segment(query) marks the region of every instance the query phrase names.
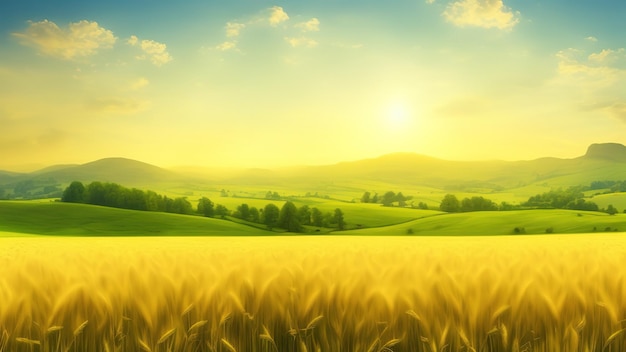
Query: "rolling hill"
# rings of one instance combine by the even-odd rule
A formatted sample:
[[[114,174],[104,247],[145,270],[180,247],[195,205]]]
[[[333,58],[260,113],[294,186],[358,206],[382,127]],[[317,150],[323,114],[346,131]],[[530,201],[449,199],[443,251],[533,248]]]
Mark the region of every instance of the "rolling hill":
[[[74,180],[85,181],[92,181],[94,180],[127,184],[141,184],[182,180],[182,176],[170,171],[143,162],[122,158],[107,158],[80,165],[73,165],[65,167],[58,167],[51,170],[36,173],[40,177],[46,177],[53,178],[61,182],[70,182]]]
[[[626,147],[616,142],[590,145],[585,154],[577,158],[563,159],[549,157],[525,161],[451,161],[410,153],[399,153],[384,155],[376,158],[318,166],[307,166],[277,169],[226,169],[222,172],[219,168],[207,169],[210,174],[177,172],[138,161],[121,158],[108,158],[80,165],[58,165],[27,174],[0,172],[0,188],[11,189],[15,184],[29,180],[39,181],[38,187],[53,184],[63,186],[74,180],[88,182],[97,180],[120,183],[125,186],[184,194],[189,191],[198,191],[224,187],[253,192],[281,189],[287,194],[297,194],[320,190],[327,194],[345,192],[343,199],[348,200],[358,197],[364,191],[404,190],[415,193],[430,190],[436,193],[446,192],[488,194],[508,192],[516,195],[510,200],[526,198],[537,193],[538,187],[544,190],[554,188],[588,184],[595,180],[626,180]]]
[[[196,235],[207,236],[248,236],[271,235],[270,232],[224,220],[194,216],[129,210],[70,203],[51,202],[15,201],[0,201],[0,232],[13,233],[49,235],[130,236],[192,236]]]

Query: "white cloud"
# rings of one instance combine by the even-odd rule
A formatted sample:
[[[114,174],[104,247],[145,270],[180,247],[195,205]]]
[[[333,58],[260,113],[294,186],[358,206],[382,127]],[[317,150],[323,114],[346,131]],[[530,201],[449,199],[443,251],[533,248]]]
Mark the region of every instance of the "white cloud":
[[[111,31],[102,27],[96,22],[92,22],[84,20],[69,24],[68,28],[60,28],[53,21],[44,20],[39,22],[29,22],[29,27],[23,32],[13,33],[13,35],[21,40],[22,44],[31,46],[37,49],[43,54],[67,60],[94,55],[100,49],[105,49],[113,47],[117,39]]]
[[[318,45],[318,42],[309,38],[303,37],[297,37],[299,38],[291,37],[285,37],[285,40],[293,47],[303,47],[312,48]]]
[[[313,18],[308,21],[296,24],[295,26],[296,28],[300,28],[302,31],[307,32],[319,31],[319,26],[320,22],[317,18]]]
[[[434,0],[426,0],[426,3],[428,4],[432,4],[436,1]]]
[[[226,41],[216,46],[216,50],[217,49],[221,51],[226,51],[231,50],[236,48],[237,43],[233,41]]]
[[[144,59],[149,58],[152,63],[157,66],[161,66],[173,60],[173,59],[167,50],[166,44],[161,43],[151,40],[143,40],[139,41],[139,38],[133,35],[127,41],[128,44],[132,46],[139,46],[145,54],[147,55],[137,57],[139,59]]]
[[[559,76],[554,81],[566,89],[571,89],[579,94],[575,99],[586,111],[599,111],[626,123],[626,104],[623,98],[623,94],[626,90],[626,48],[612,49],[605,49],[588,55],[585,51],[571,48],[557,52]]]
[[[127,44],[134,46],[138,44],[139,40],[137,36],[133,35],[127,40]]]
[[[228,22],[226,25],[226,36],[230,38],[231,37],[238,37],[240,34],[241,30],[245,28],[247,26],[246,25],[242,23],[232,22]]]
[[[587,41],[596,42],[599,40],[597,38],[593,36],[590,36],[585,38]]]
[[[614,81],[624,77],[626,73],[626,69],[621,68],[626,62],[626,49],[622,48],[616,49],[604,49],[599,52],[587,55],[584,51],[572,48],[560,51],[556,55],[559,60],[558,65],[559,74],[566,75],[583,74],[590,78],[593,77],[607,81]]]
[[[609,49],[605,49],[598,53],[594,53],[590,54],[588,58],[590,62],[593,62],[599,64],[610,64],[615,62],[621,59],[626,59],[626,49],[623,48],[616,50]]]
[[[470,26],[486,28],[511,29],[519,22],[519,12],[514,12],[505,6],[502,0],[458,0],[448,5],[443,15],[447,20],[457,26],[461,27]]]
[[[145,87],[150,84],[149,80],[143,77],[141,77],[136,80],[132,82],[131,81],[130,89],[133,90],[139,90]]]
[[[289,18],[288,14],[284,11],[282,7],[276,6],[274,6],[268,10],[270,10],[269,22],[271,26],[276,26],[281,23],[287,21]]]
[[[268,24],[276,29],[271,30],[282,34],[285,41],[292,47],[302,47],[311,48],[318,45],[317,41],[304,36],[303,33],[315,32],[319,31],[320,20],[314,17],[306,21],[290,25],[278,26],[289,19],[289,16],[281,6],[273,6],[258,13],[247,20],[241,21],[240,20],[227,22],[225,26],[226,37],[223,42],[212,47],[213,49],[221,51],[238,51],[239,38],[244,30],[249,31],[259,27],[266,27]],[[296,35],[298,29],[301,33]]]

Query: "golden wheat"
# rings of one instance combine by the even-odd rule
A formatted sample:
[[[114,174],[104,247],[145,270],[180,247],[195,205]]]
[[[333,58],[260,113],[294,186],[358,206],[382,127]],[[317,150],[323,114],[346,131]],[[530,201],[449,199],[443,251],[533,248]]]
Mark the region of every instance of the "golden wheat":
[[[0,238],[0,352],[46,351],[392,351],[626,351],[626,237],[620,234],[600,235],[571,236],[366,238],[362,237],[173,238],[72,238],[50,237]]]

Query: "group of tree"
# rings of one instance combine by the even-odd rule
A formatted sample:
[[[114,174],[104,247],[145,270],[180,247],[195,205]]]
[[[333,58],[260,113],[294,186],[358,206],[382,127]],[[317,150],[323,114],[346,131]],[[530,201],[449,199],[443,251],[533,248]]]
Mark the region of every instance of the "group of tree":
[[[80,203],[126,209],[149,211],[155,211],[184,214],[193,214],[193,209],[192,205],[185,197],[171,198],[156,193],[152,191],[144,191],[134,188],[127,188],[115,183],[102,182],[96,181],[92,182],[86,186],[80,181],[74,181],[64,190],[61,200],[62,202]]]
[[[587,202],[584,201],[584,192],[585,187],[579,186],[564,189],[560,188],[532,196],[525,202],[521,205],[528,207],[539,208],[577,209],[575,210],[593,210],[595,209],[587,209],[595,207],[597,211],[597,205],[591,205]],[[582,209],[577,208],[582,206]],[[580,199],[583,202],[579,202]]]
[[[371,192],[365,191],[361,198],[361,203],[380,203],[384,206],[392,206],[396,204],[401,207],[407,206],[407,201],[408,201],[414,198],[411,196],[404,196],[402,192],[395,193],[394,191],[389,191],[385,193],[381,197],[376,193],[372,196]]]
[[[333,213],[329,212],[324,213],[315,207],[311,208],[306,204],[298,208],[293,202],[288,201],[279,209],[274,203],[269,203],[262,209],[251,207],[247,204],[243,203],[232,212],[223,205],[216,204],[206,197],[201,197],[198,202],[195,213],[207,217],[219,217],[223,219],[229,216],[256,223],[265,224],[269,229],[280,228],[290,232],[302,232],[305,226],[330,227],[344,230],[346,225],[342,211],[338,207]],[[158,194],[152,191],[144,191],[134,188],[127,188],[115,183],[111,183],[94,181],[86,186],[81,181],[74,181],[63,191],[61,202],[80,203],[126,209],[148,211],[157,211],[192,215],[194,211],[192,205],[186,197],[172,198]]]
[[[280,209],[275,204],[269,203],[261,210],[244,203],[238,206],[236,210],[231,213],[225,214],[237,218],[256,223],[265,224],[269,229],[280,228],[292,232],[302,232],[305,226],[310,226],[336,228],[339,230],[344,230],[346,225],[344,218],[343,212],[338,208],[331,212],[324,213],[317,208],[303,205],[299,208],[291,201],[286,201]]]
[[[595,181],[590,184],[589,190],[600,190],[604,189],[609,190],[605,193],[611,193],[626,192],[626,180],[620,181],[604,180],[606,181]]]
[[[447,212],[463,212],[486,211],[493,211],[500,210],[500,208],[497,204],[492,201],[481,196],[474,196],[470,198],[465,198],[460,201],[455,195],[451,194],[447,194],[442,200],[440,204],[440,210]]]
[[[41,179],[30,179],[8,184],[4,184],[0,189],[0,199],[31,199],[52,198],[56,198],[62,196],[62,188],[59,187],[57,181],[52,178],[45,178]]]
[[[587,187],[580,186],[576,187],[570,187],[565,190],[561,188],[530,197],[528,201],[522,204],[524,207],[541,208],[547,208],[564,209],[588,211],[602,211],[612,215],[618,212],[613,205],[608,205],[607,209],[600,209],[596,203],[584,199],[584,190],[588,189]],[[591,183],[596,187],[601,186],[597,183]]]

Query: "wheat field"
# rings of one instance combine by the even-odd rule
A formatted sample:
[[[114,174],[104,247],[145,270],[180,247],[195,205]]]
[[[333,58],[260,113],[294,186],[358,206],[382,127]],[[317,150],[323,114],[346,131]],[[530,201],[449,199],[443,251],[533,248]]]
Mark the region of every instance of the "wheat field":
[[[0,237],[0,351],[11,351],[430,351],[626,351],[626,237],[622,234],[478,237],[298,237],[202,238],[194,237],[124,238]]]

